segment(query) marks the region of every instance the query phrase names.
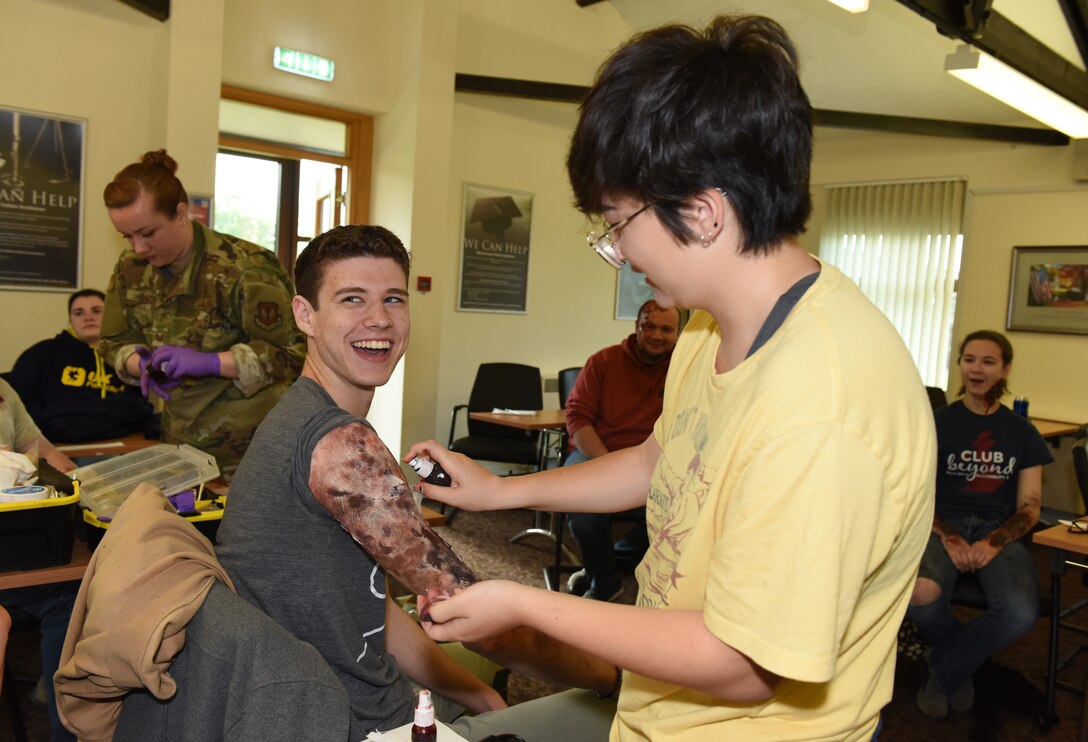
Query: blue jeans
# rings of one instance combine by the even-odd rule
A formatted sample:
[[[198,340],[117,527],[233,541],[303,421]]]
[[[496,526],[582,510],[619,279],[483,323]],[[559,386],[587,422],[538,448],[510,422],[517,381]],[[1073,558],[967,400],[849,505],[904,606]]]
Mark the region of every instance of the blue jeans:
[[[917,626],[922,636],[933,645],[928,665],[941,691],[949,695],[959,689],[992,654],[1010,645],[1033,627],[1040,614],[1038,575],[1026,546],[1020,540],[1009,544],[987,565],[975,573],[986,596],[987,608],[984,614],[966,624],[961,624],[953,614],[950,598],[960,573],[952,562],[936,534],[932,533],[920,566],[919,577],[932,579],[940,586],[941,594],[934,603],[924,606],[910,605],[906,614]],[[972,516],[948,521],[969,544],[984,538],[1002,523]]]
[[[620,587],[623,577],[616,564],[613,551],[612,514],[604,513],[568,513],[567,518],[569,529],[579,546],[589,586],[605,593],[611,593]],[[576,448],[567,457],[564,467],[589,460]],[[643,526],[641,539],[633,538],[637,547],[645,539]]]
[[[56,708],[53,676],[57,669],[74,603],[80,582],[66,582],[14,589],[0,590],[0,604],[10,610],[19,610],[39,619],[41,639],[40,647],[41,669],[48,700],[48,709],[52,732],[51,742],[73,742],[77,739],[61,724]]]

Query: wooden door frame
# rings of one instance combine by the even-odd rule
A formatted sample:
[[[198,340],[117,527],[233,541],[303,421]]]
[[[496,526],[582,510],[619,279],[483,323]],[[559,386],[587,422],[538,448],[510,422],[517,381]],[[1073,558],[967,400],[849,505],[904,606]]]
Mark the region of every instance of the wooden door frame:
[[[270,141],[219,134],[219,146],[233,150],[246,151],[296,159],[306,159],[348,166],[349,175],[347,193],[347,215],[350,223],[365,224],[369,222],[371,189],[374,119],[368,115],[328,106],[283,97],[239,87],[223,84],[221,88],[221,98],[266,107],[291,113],[338,121],[346,125],[345,155],[341,156],[308,150]],[[293,270],[295,243],[292,238],[286,250],[289,254],[280,256],[289,271]]]

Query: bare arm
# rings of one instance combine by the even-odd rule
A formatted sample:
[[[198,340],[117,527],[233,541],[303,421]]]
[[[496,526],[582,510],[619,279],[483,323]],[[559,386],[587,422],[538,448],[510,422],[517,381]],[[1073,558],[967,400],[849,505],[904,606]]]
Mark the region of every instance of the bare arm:
[[[423,519],[395,460],[371,428],[360,422],[333,429],[315,447],[311,460],[309,486],[316,500],[329,511],[373,559],[415,593],[423,595],[446,594],[477,581],[473,573]]]
[[[220,369],[218,376],[223,378],[234,379],[239,378],[239,373],[234,352],[230,350],[217,353],[219,359]]]
[[[950,559],[960,572],[967,572],[972,571],[971,545],[949,524],[935,515],[934,519],[933,530],[940,538],[943,546]]]
[[[986,537],[971,545],[972,567],[976,570],[987,565],[1010,543],[1029,533],[1038,521],[1041,507],[1042,465],[1022,469],[1018,474],[1017,487],[1017,509],[1005,522]]]
[[[757,702],[770,698],[780,680],[710,633],[698,611],[664,610],[591,601],[504,581],[484,581],[429,607],[428,615],[434,620],[423,625],[428,634],[436,639],[476,640],[518,625],[529,626],[585,652],[591,652],[613,664],[652,678],[736,702]]]
[[[576,448],[588,459],[594,459],[606,454],[610,451],[605,445],[597,432],[593,426],[587,425],[575,431],[571,438]]]
[[[77,466],[64,453],[60,451],[43,436],[40,436],[28,445],[19,450],[20,453],[29,453],[35,448],[37,449],[38,457],[44,459],[51,465],[58,470],[65,473],[73,470]]]
[[[392,601],[386,600],[386,650],[397,658],[398,663],[407,676],[422,686],[435,691],[478,713],[504,708],[506,704],[495,690],[483,683],[438,647],[403,610]]]
[[[562,467],[524,476],[502,478],[491,474],[463,455],[451,452],[432,440],[413,445],[405,457],[405,462],[417,455],[433,458],[449,473],[453,481],[452,488],[419,483],[415,488],[425,496],[471,511],[529,508],[541,510],[568,512],[622,512],[645,504],[650,478],[661,453],[652,435],[641,444],[610,453],[605,456],[571,467]],[[594,498],[586,498],[586,492],[593,492]]]
[[[593,690],[603,695],[611,691],[615,682],[616,666],[600,657],[555,639],[533,628],[526,626],[520,626],[476,642],[466,643],[467,648],[507,668],[556,684]]]
[[[987,539],[991,546],[999,549],[1028,533],[1038,523],[1041,507],[1042,465],[1022,469],[1018,474],[1017,509],[1004,524],[990,534]]]

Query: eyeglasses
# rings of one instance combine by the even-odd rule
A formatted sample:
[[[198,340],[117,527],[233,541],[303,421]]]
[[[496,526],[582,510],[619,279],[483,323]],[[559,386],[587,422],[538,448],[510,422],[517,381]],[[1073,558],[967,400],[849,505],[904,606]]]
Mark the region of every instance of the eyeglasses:
[[[599,236],[596,231],[590,231],[587,235],[587,242],[602,259],[615,269],[620,270],[626,262],[620,259],[616,253],[617,239],[614,233],[626,225],[632,220],[655,203],[651,201],[624,219],[612,225],[606,223],[604,229]],[[723,197],[727,197],[728,193],[724,188],[717,188]]]
[[[1068,521],[1068,531],[1072,533],[1088,533],[1088,520],[1078,519],[1076,520]]]
[[[622,268],[625,262],[619,258],[616,252],[617,239],[613,233],[623,227],[644,211],[652,206],[654,202],[649,202],[629,216],[614,224],[610,225],[606,223],[603,232],[599,235],[594,231],[590,231],[587,235],[587,242],[600,257],[612,267],[618,270]]]

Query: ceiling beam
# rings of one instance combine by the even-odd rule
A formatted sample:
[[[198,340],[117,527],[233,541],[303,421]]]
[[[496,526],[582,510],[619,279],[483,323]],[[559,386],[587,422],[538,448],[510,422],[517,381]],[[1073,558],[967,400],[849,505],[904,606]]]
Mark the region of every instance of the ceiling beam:
[[[1059,146],[1068,144],[1070,140],[1066,135],[1050,129],[1004,126],[841,111],[821,110],[814,110],[814,124],[821,127],[840,128],[944,137],[994,140],[1014,143]],[[580,103],[588,89],[584,86],[457,73],[455,77],[455,91],[465,93],[473,93],[572,103]]]
[[[589,89],[584,86],[514,79],[457,73],[455,77],[455,91],[516,97],[540,100],[580,103]]]
[[[1088,73],[1078,68],[996,11],[990,11],[981,26],[973,30],[965,15],[963,0],[896,0],[901,4],[935,23],[941,33],[954,38],[958,38],[995,57],[1079,106],[1088,110]]]
[[[120,1],[136,9],[157,20],[164,22],[168,20],[170,16],[170,0],[122,0]]]
[[[1083,63],[1088,64],[1088,0],[1058,0],[1065,17],[1071,34],[1080,54]]]
[[[1069,145],[1070,137],[1054,129],[1008,126],[853,112],[816,109],[814,113],[814,124],[821,127],[853,129],[938,137],[992,140],[1015,143],[1054,146]]]

